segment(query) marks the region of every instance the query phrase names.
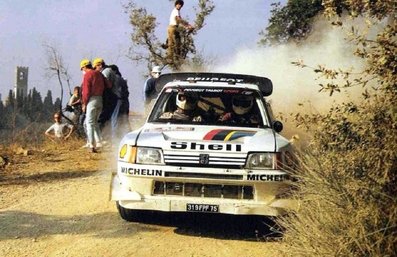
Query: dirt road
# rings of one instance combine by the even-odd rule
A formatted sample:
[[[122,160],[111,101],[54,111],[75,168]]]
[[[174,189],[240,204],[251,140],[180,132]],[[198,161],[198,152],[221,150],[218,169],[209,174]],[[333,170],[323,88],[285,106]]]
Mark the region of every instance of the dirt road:
[[[4,170],[0,172],[0,256],[154,256],[158,257],[165,256],[181,257],[188,256],[277,256],[277,249],[282,246],[275,237],[263,235],[268,232],[259,220],[253,217],[205,216],[195,215],[155,213],[147,216],[139,223],[124,222],[119,216],[114,203],[108,200],[110,173],[115,160],[114,155],[109,149],[97,155],[89,154],[84,150],[74,150],[76,143],[69,143],[60,147],[51,144],[44,149],[34,149],[31,155],[25,156],[8,153],[12,163]]]

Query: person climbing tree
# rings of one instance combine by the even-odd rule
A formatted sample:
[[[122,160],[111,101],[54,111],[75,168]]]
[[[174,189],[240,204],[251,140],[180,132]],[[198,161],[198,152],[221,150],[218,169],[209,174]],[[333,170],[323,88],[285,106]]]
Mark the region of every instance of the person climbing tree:
[[[167,43],[168,46],[167,51],[167,63],[173,64],[175,60],[179,60],[181,53],[181,43],[180,26],[183,26],[185,30],[192,31],[194,27],[184,20],[181,17],[180,11],[184,4],[184,1],[180,0],[176,0],[174,6],[175,6],[171,13],[170,18],[167,34],[168,34]]]

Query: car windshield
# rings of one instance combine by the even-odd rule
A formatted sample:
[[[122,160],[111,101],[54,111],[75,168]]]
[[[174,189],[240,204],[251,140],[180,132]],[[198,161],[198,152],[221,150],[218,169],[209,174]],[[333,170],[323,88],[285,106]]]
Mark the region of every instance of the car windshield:
[[[249,90],[242,88],[233,89],[229,88],[203,88],[179,87],[177,88],[166,88],[158,99],[149,118],[149,122],[162,123],[188,124],[209,125],[239,126],[240,127],[263,127],[268,126],[267,119],[263,116],[267,114],[264,110],[265,106],[258,91]]]

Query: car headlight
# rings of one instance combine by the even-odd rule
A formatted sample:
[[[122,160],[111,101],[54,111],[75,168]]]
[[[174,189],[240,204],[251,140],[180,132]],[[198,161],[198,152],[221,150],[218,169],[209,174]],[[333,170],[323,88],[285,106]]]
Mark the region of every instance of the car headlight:
[[[247,164],[246,163],[246,168],[251,169],[274,169],[275,167],[275,154],[273,153],[268,153],[265,152],[261,153],[252,153],[248,155]]]
[[[152,148],[142,147],[138,147],[137,150],[137,154],[136,163],[143,164],[158,164],[162,163],[162,153],[161,149]]]
[[[120,148],[119,153],[119,158],[126,162],[130,163],[147,164],[158,164],[162,163],[162,153],[161,149],[145,147],[141,147],[131,146],[125,144]]]

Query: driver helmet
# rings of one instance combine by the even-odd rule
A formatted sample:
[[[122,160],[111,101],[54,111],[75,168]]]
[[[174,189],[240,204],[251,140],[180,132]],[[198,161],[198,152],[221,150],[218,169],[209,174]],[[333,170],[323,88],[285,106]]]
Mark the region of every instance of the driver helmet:
[[[243,115],[248,113],[251,109],[253,105],[253,102],[254,100],[252,95],[237,95],[233,97],[232,102],[232,107],[234,112],[239,115]]]
[[[177,95],[176,101],[176,105],[183,110],[188,111],[188,110],[192,110],[196,107],[198,100],[194,95],[186,94],[183,92],[179,92]]]

